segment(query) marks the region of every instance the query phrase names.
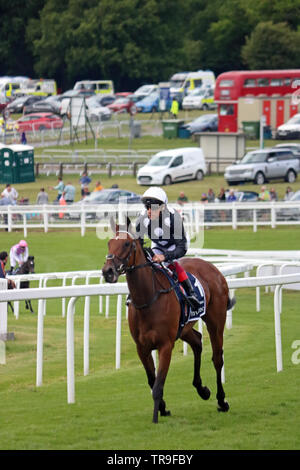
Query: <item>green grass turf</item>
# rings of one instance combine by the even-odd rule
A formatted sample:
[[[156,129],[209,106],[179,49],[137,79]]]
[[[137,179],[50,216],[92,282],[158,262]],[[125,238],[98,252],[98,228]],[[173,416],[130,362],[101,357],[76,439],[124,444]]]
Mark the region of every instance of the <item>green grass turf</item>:
[[[225,371],[226,378],[225,393],[231,408],[227,414],[219,414],[216,409],[215,373],[211,360],[211,348],[205,327],[202,367],[203,382],[212,390],[211,398],[206,402],[201,400],[192,386],[193,359],[190,348],[187,356],[183,356],[181,340],[176,342],[164,393],[167,405],[173,414],[168,418],[160,418],[158,426],[152,424],[152,399],[143,368],[139,362],[124,314],[122,326],[121,370],[115,370],[115,300],[111,301],[110,315],[108,319],[98,312],[98,299],[93,298],[91,304],[90,337],[90,375],[83,377],[83,299],[78,300],[76,305],[75,330],[76,404],[67,405],[66,370],[66,319],[61,317],[61,302],[57,300],[48,301],[44,327],[44,366],[43,387],[35,388],[37,317],[26,311],[22,301],[19,321],[9,313],[8,330],[15,333],[15,341],[6,342],[6,365],[0,365],[0,449],[36,449],[67,450],[92,449],[100,450],[153,449],[161,450],[208,449],[265,449],[299,449],[299,407],[300,365],[292,362],[293,342],[300,339],[299,316],[299,293],[284,291],[282,316],[283,372],[276,373],[273,302],[273,294],[262,294],[260,313],[255,312],[255,289],[236,290],[237,304],[233,314],[233,329],[225,330],[224,341]],[[76,232],[49,232],[48,234],[29,232],[28,239],[31,253],[36,256],[36,272],[44,272],[102,268],[106,253],[106,242],[98,240],[93,231],[88,231],[85,237]],[[229,229],[208,230],[205,234],[205,248],[256,249],[298,249],[299,231],[295,229],[262,229],[255,233],[248,229],[233,231]],[[1,251],[20,239],[20,232],[6,233],[0,233]]]

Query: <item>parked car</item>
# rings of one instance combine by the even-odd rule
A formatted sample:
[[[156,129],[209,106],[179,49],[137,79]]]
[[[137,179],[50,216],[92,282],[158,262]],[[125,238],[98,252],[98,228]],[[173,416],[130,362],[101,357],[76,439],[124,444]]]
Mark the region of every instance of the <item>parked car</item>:
[[[206,173],[206,165],[204,155],[202,149],[194,147],[190,148],[178,148],[159,152],[152,157],[147,164],[138,170],[137,177],[137,183],[141,185],[168,185],[179,181],[195,179],[201,181]]]
[[[254,191],[240,191],[238,190],[233,192],[236,197],[236,202],[251,202],[258,201],[259,193],[258,193]],[[226,190],[225,192],[226,198],[229,193],[229,190]]]
[[[262,186],[263,183],[272,179],[283,179],[291,184],[296,180],[298,172],[300,171],[299,162],[292,151],[283,149],[262,149],[249,152],[243,157],[241,161],[229,166],[225,170],[224,177],[229,185],[241,183],[242,182],[251,181]]]
[[[44,99],[44,96],[35,95],[35,96],[31,95],[29,96],[23,96],[15,99],[10,103],[7,105],[7,109],[8,109],[10,113],[23,113],[23,108],[27,106],[42,100]]]
[[[0,112],[2,112],[8,105],[8,104],[12,102],[12,97],[8,97],[3,94],[0,94]]]
[[[137,99],[142,99],[154,92],[157,92],[158,90],[158,85],[152,84],[147,84],[140,87],[136,90],[135,89],[134,96],[137,97],[139,98]]]
[[[189,93],[182,101],[182,109],[187,110],[197,109],[202,110],[215,109],[217,106],[214,100],[214,90],[211,88],[196,88]]]
[[[276,139],[299,139],[300,137],[300,114],[296,114],[285,123],[277,128],[276,133]]]
[[[150,113],[151,112],[157,112],[159,109],[159,94],[156,92],[154,92],[140,100],[136,103],[136,107],[138,112]]]
[[[90,102],[89,105],[86,100],[87,112],[87,114],[88,118],[92,121],[105,121],[110,120],[112,115],[112,111],[106,106],[96,105],[92,106]]]
[[[294,143],[280,143],[282,144],[278,144],[273,147],[275,149],[284,149],[291,150],[300,161],[300,144]]]
[[[300,220],[300,190],[297,190],[293,195],[289,201],[285,201],[289,203],[293,202],[296,207],[290,208],[282,208],[277,211],[276,216],[277,220]]]
[[[100,191],[96,191],[87,196],[82,200],[73,204],[88,205],[115,205],[116,211],[119,202],[125,202],[128,204],[136,204],[141,203],[141,196],[133,192],[126,190],[121,189],[104,189]],[[96,212],[87,213],[85,217],[94,219],[96,218],[100,219],[107,216],[108,214],[103,215],[102,211],[98,216]],[[81,215],[76,213],[74,215],[70,214],[70,217],[78,218]]]
[[[107,106],[111,104],[116,100],[116,96],[114,95],[105,94],[101,95],[102,94],[99,94],[91,96],[87,98],[86,99],[86,103],[89,107],[90,105],[94,106]]]
[[[111,111],[115,113],[119,113],[126,112],[130,114],[135,114],[137,109],[136,105],[132,99],[131,100],[132,95],[127,95],[129,96],[117,98],[112,104],[108,105],[108,107]]]
[[[197,118],[191,122],[182,126],[182,127],[186,129],[191,133],[189,134],[193,134],[197,132],[217,132],[218,130],[218,115],[216,114],[204,114]]]
[[[52,113],[34,113],[26,115],[15,121],[15,128],[20,132],[24,132],[36,130],[54,129],[58,129],[63,127],[63,120],[58,116]]]
[[[31,104],[24,106],[23,110],[24,114],[28,114],[40,112],[46,112],[50,113],[59,114],[60,106],[60,101],[58,97],[56,96],[50,96],[45,99],[37,101]]]

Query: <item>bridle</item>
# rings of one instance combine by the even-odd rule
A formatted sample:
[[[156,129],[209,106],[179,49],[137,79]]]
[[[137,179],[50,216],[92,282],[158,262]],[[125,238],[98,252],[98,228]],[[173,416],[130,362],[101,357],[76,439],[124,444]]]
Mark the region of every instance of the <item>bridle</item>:
[[[129,249],[128,255],[123,258],[120,257],[115,254],[108,254],[106,257],[107,260],[112,260],[114,267],[116,271],[119,275],[134,271],[134,270],[148,266],[152,264],[151,262],[147,262],[139,265],[135,265],[136,251],[136,242],[133,238],[132,234],[128,232],[124,231],[120,231],[117,233],[125,233],[129,235],[133,240]],[[134,260],[132,265],[128,267],[128,263],[131,256],[132,252],[134,252]],[[115,260],[116,259],[122,263],[118,266],[116,265]],[[118,237],[115,238],[118,239]]]
[[[108,254],[106,257],[107,260],[111,260],[113,262],[115,270],[119,275],[132,272],[138,269],[150,266],[154,268],[155,264],[151,261],[147,261],[144,263],[135,266],[136,250],[136,242],[134,239],[130,247],[128,254],[123,259],[115,254]],[[157,290],[150,302],[142,305],[136,305],[132,302],[136,309],[142,309],[150,307],[157,299],[161,294],[168,293],[175,289],[175,284],[168,289]],[[155,269],[152,269],[152,279],[153,291],[155,291],[155,279],[157,280],[155,273]],[[131,256],[132,252],[134,252],[134,260],[132,265],[128,267],[128,262]],[[118,266],[115,265],[115,259],[116,259],[122,263]],[[128,234],[133,240],[133,236],[128,232],[122,232]],[[118,237],[115,238],[118,239]]]

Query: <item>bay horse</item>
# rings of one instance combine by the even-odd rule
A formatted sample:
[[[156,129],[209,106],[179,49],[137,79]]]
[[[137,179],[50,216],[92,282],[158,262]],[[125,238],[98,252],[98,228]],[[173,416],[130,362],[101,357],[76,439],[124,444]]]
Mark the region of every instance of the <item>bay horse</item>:
[[[15,275],[19,275],[35,273],[34,272],[35,265],[34,260],[34,256],[28,256],[28,257],[27,261],[26,261],[12,273],[11,274]],[[31,300],[25,300],[25,305],[27,310],[28,309],[33,313],[35,312],[34,311],[31,304]],[[20,288],[23,289],[25,288],[29,288],[30,282],[28,281],[21,281],[20,284]],[[13,313],[14,311],[13,306],[10,301],[8,303]]]
[[[120,275],[125,273],[131,298],[128,311],[128,321],[131,334],[136,344],[137,352],[146,372],[154,403],[153,416],[153,422],[158,423],[158,411],[162,417],[170,415],[163,398],[163,390],[169,367],[173,348],[178,335],[181,310],[176,295],[167,278],[160,269],[153,270],[153,261],[147,260],[142,244],[130,229],[128,219],[125,227],[115,225],[115,237],[109,240],[108,245],[109,250],[102,271],[106,282],[116,283]],[[229,406],[225,398],[221,377],[221,372],[223,365],[223,334],[227,311],[231,308],[235,301],[230,299],[228,286],[224,277],[214,265],[198,258],[184,258],[179,261],[184,269],[196,276],[202,285],[205,293],[206,305],[206,313],[201,317],[206,324],[212,347],[212,359],[216,372],[218,410],[224,412],[229,411]],[[202,346],[202,335],[192,327],[197,322],[193,321],[185,324],[179,335],[180,338],[191,346],[194,356],[194,370],[193,385],[202,399],[207,400],[210,396],[210,389],[202,384],[200,373]],[[153,359],[151,354],[153,350],[158,350],[159,365],[156,373]]]

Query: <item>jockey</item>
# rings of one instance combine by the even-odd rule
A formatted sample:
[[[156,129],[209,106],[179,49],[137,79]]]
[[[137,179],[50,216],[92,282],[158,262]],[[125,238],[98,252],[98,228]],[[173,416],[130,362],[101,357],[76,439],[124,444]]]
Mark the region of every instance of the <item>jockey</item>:
[[[187,299],[193,310],[198,310],[201,306],[196,296],[192,285],[184,269],[175,259],[183,257],[186,253],[188,248],[188,244],[180,214],[175,210],[167,206],[168,202],[167,196],[164,190],[158,187],[151,187],[146,191],[142,197],[142,201],[145,207],[138,219],[136,223],[136,231],[139,238],[143,243],[145,234],[151,239],[152,243],[151,247],[154,254],[153,261],[159,263],[165,262],[171,270],[176,271],[179,282],[184,288],[187,294]]]
[[[25,262],[27,261],[29,252],[28,251],[28,245],[26,241],[24,240],[20,240],[20,242],[10,248],[10,261],[11,273],[15,268],[17,263],[20,266]]]

